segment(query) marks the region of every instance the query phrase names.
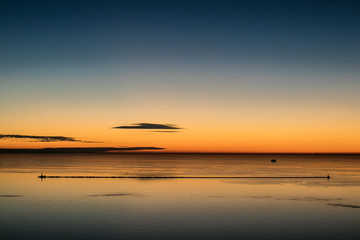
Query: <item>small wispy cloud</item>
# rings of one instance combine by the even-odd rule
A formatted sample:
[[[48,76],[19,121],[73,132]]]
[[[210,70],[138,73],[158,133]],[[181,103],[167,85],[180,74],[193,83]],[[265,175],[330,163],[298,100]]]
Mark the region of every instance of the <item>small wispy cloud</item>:
[[[29,139],[38,142],[77,142],[90,143],[94,143],[96,142],[89,141],[85,141],[76,139],[71,137],[57,136],[45,136],[27,135],[0,135],[0,139]]]
[[[170,129],[183,129],[173,124],[164,124],[146,123],[134,123],[136,124],[118,126],[112,128],[119,129],[152,129],[150,130],[157,129],[167,130]]]
[[[152,131],[150,132],[155,132],[168,133],[176,133],[179,131]]]
[[[128,193],[109,193],[107,194],[103,194],[87,195],[90,197],[119,197],[134,196],[140,196],[140,195]]]

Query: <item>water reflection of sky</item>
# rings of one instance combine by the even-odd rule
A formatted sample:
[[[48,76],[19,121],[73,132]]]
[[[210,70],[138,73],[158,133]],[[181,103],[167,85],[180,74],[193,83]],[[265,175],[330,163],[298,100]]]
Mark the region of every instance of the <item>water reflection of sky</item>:
[[[358,239],[360,235],[358,227],[360,200],[360,188],[359,179],[353,175],[359,167],[359,162],[355,159],[342,159],[341,163],[335,159],[304,160],[300,156],[295,160],[285,156],[279,157],[276,165],[268,164],[268,157],[248,157],[222,156],[214,157],[209,161],[203,156],[184,159],[178,156],[165,159],[149,159],[145,156],[131,157],[112,155],[106,160],[103,155],[95,156],[33,156],[28,158],[29,164],[24,156],[9,156],[1,156],[0,189],[0,232],[4,239],[46,239],[97,239],[101,238],[114,239],[193,239],[242,239]],[[129,172],[129,174],[139,173],[152,166],[160,174],[207,175],[217,173],[225,175],[235,173],[248,174],[257,169],[262,169],[259,174],[287,173],[292,174],[319,174],[325,169],[337,176],[329,180],[325,179],[156,179],[150,180],[128,179],[48,179],[41,181],[37,177],[40,171],[51,169],[46,173],[71,174],[111,174],[111,168],[116,173]],[[295,170],[290,172],[292,165]]]
[[[302,184],[333,184],[357,185],[360,181],[360,155],[354,155],[278,155],[187,155],[165,154],[125,154],[73,155],[69,154],[29,155],[0,155],[0,172],[19,173],[37,173],[67,175],[111,175],[134,176],[256,176],[274,177],[291,176],[326,176],[330,174],[332,178],[330,182],[323,181],[318,179],[281,179],[251,180],[246,182],[255,184],[262,183],[267,184],[288,182]],[[276,163],[269,162],[274,158],[278,159]],[[241,179],[241,183],[247,179]]]

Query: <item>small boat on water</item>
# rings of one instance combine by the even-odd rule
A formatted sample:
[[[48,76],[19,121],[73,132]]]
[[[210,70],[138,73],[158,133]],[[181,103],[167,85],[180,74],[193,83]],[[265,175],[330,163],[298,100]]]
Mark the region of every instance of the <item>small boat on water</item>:
[[[272,159],[271,162],[274,163],[278,160],[275,159]]]

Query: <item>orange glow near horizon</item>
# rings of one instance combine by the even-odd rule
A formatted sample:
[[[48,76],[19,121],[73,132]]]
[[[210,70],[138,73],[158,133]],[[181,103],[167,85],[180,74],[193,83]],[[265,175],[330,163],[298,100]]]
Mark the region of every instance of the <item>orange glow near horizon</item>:
[[[359,133],[355,132],[350,133],[340,129],[335,130],[330,133],[323,129],[308,131],[299,129],[295,131],[291,131],[288,129],[262,129],[234,130],[227,128],[209,131],[204,128],[196,130],[185,129],[175,133],[154,132],[146,130],[136,130],[108,129],[101,135],[96,132],[85,132],[73,130],[62,135],[72,137],[77,135],[76,139],[87,141],[92,141],[95,143],[71,142],[33,142],[33,140],[26,141],[22,139],[19,140],[1,139],[1,148],[36,148],[77,147],[161,147],[165,150],[155,150],[150,152],[235,152],[296,152],[301,153],[312,152],[358,152],[359,141],[357,137]],[[51,134],[44,134],[45,137]]]
[[[277,97],[269,97],[265,90],[251,89],[253,95],[245,90],[220,89],[211,88],[202,90],[199,86],[185,93],[183,88],[180,92],[169,91],[165,88],[155,89],[148,87],[144,81],[145,86],[125,96],[129,103],[123,105],[122,96],[112,95],[103,99],[91,99],[79,101],[59,99],[45,101],[38,99],[28,102],[20,97],[14,102],[22,107],[14,108],[4,107],[9,114],[2,116],[2,134],[46,136],[64,136],[95,143],[73,142],[35,142],[31,139],[0,139],[0,148],[44,148],[67,147],[157,147],[164,148],[163,152],[296,152],[302,153],[325,152],[360,152],[360,129],[359,125],[360,117],[357,105],[359,98],[355,89],[332,89],[320,93],[320,89],[308,91],[302,95],[298,92],[272,91]],[[112,129],[116,126],[133,124],[142,122],[149,123],[174,124],[181,128],[171,133],[159,132],[155,129]],[[332,98],[336,91],[338,98]]]

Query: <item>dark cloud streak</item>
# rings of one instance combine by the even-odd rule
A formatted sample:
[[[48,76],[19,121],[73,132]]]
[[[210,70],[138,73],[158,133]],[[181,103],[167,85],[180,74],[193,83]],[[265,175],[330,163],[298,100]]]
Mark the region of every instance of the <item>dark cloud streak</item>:
[[[134,196],[139,196],[141,195],[126,193],[110,193],[108,194],[103,194],[87,195],[90,197],[119,197]]]
[[[91,141],[76,140],[78,139],[76,139],[71,137],[57,136],[47,136],[21,135],[0,135],[0,139],[31,139],[36,141],[37,142],[76,142],[91,143],[95,143]]]
[[[112,128],[119,129],[182,129],[173,124],[163,124],[145,123],[137,123],[130,125],[126,125],[114,127]]]

